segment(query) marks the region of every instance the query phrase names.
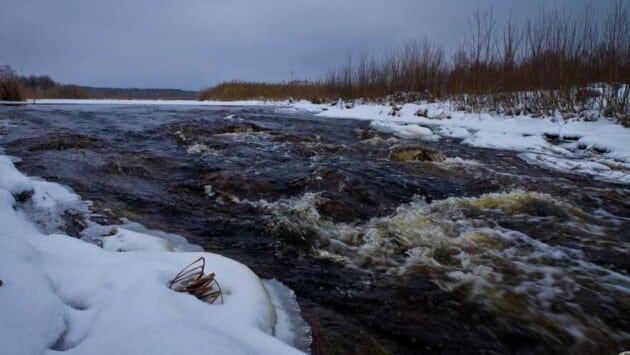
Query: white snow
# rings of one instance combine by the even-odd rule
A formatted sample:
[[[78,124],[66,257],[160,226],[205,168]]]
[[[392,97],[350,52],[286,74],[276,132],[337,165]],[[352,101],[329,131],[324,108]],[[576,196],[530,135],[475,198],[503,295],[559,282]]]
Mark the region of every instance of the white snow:
[[[9,157],[0,154],[0,171],[3,173],[0,176],[0,189],[6,190],[11,193],[16,194],[27,191],[33,190],[33,182],[29,179],[25,179],[23,175],[15,168],[13,163]]]
[[[390,133],[399,138],[406,139],[413,139],[434,140],[439,139],[439,136],[434,135],[431,129],[414,124],[401,124],[383,121],[374,121],[369,125],[376,130],[383,133]]]
[[[146,251],[175,251],[174,246],[166,240],[142,233],[136,232],[122,228],[116,228],[116,234],[102,238],[102,245],[103,249],[111,251],[131,251],[135,250]]]
[[[107,249],[136,250],[125,252],[113,252],[65,235],[42,233],[30,220],[29,212],[16,202],[14,196],[26,190],[35,190],[32,199],[36,209],[52,209],[79,198],[74,193],[56,184],[33,180],[17,171],[8,157],[0,155],[0,280],[0,353],[16,355],[55,354],[61,351],[70,355],[123,354],[196,354],[201,353],[224,354],[297,354],[301,352],[273,336],[277,327],[283,328],[282,339],[290,339],[291,326],[287,325],[286,310],[277,311],[267,290],[256,275],[244,265],[216,254],[200,252],[168,252],[176,243],[176,238],[171,236],[172,242],[150,235],[147,229],[140,230],[132,224],[117,227],[117,233],[106,240]],[[223,289],[224,303],[209,305],[188,294],[174,292],[167,287],[168,281],[183,268],[200,256],[205,256],[207,272],[214,272]],[[277,324],[278,313],[284,321],[281,325]]]

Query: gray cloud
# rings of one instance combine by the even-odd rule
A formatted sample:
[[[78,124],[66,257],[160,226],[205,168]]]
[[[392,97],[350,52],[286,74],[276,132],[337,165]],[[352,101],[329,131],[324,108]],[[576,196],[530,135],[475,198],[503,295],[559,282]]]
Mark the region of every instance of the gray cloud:
[[[225,80],[283,80],[293,78],[315,78],[344,61],[347,53],[365,48],[375,51],[392,48],[415,38],[427,37],[451,49],[456,45],[467,27],[467,17],[478,7],[482,9],[493,8],[499,19],[538,14],[543,7],[581,10],[589,0],[455,0],[449,1],[427,0],[238,0],[116,0],[104,1],[82,0],[0,0],[0,63],[10,64],[25,74],[48,74],[59,81],[99,86],[200,88]],[[611,1],[603,0],[592,3],[599,8],[606,8]]]

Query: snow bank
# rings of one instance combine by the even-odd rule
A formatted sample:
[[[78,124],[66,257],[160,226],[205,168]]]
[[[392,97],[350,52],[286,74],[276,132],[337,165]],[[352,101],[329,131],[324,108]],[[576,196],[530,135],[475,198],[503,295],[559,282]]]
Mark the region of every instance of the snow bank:
[[[115,235],[107,238],[106,249],[138,250],[129,252],[112,252],[68,236],[40,232],[13,196],[33,189],[32,202],[38,209],[48,209],[78,197],[70,191],[55,184],[32,180],[21,174],[6,156],[0,156],[0,268],[0,344],[2,354],[53,354],[59,351],[69,354],[170,354],[214,353],[219,354],[296,354],[301,353],[274,336],[279,312],[283,321],[281,338],[290,339],[291,326],[286,324],[287,311],[277,312],[267,290],[256,275],[244,265],[216,254],[199,252],[164,252],[177,243],[153,237],[143,232],[120,227]],[[224,303],[209,305],[188,294],[174,292],[167,287],[168,282],[179,270],[200,256],[206,257],[206,271],[215,272],[224,292]]]

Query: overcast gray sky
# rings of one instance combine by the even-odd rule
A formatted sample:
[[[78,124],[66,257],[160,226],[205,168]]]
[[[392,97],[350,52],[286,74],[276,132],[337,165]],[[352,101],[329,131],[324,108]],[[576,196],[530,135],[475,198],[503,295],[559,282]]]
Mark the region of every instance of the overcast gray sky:
[[[294,78],[314,78],[343,62],[348,53],[366,48],[376,52],[424,36],[452,49],[461,39],[467,25],[467,18],[478,8],[485,9],[492,8],[499,19],[511,16],[518,18],[539,13],[542,9],[559,8],[581,10],[590,0],[297,0],[4,0],[0,0],[0,64],[10,64],[22,74],[48,74],[60,82],[99,86],[130,87],[163,87],[198,89],[226,80],[284,80]],[[606,8],[612,0],[597,0],[592,3],[597,8]]]

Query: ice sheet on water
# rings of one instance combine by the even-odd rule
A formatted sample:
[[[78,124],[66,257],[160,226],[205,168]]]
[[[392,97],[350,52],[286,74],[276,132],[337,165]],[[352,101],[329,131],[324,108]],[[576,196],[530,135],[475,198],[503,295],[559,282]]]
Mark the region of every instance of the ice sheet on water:
[[[276,321],[274,327],[274,335],[286,343],[295,347],[309,354],[312,341],[311,329],[301,316],[299,306],[296,299],[295,293],[289,288],[276,279],[262,280],[276,311]]]

